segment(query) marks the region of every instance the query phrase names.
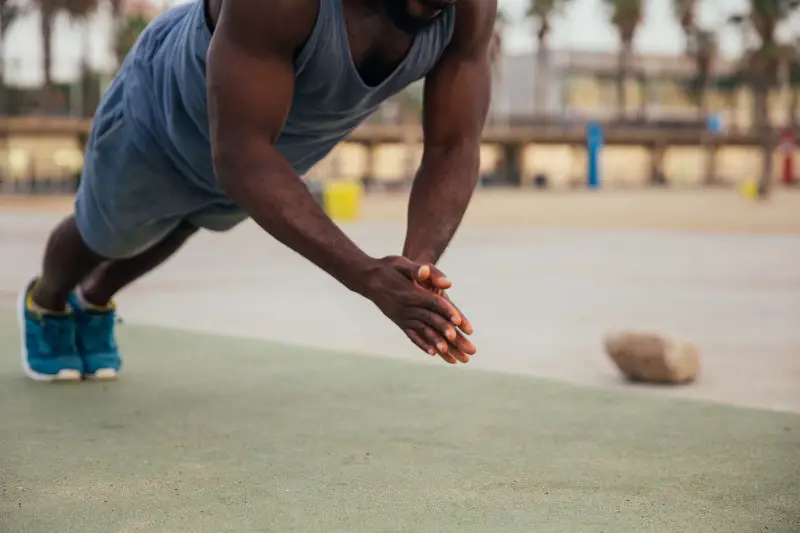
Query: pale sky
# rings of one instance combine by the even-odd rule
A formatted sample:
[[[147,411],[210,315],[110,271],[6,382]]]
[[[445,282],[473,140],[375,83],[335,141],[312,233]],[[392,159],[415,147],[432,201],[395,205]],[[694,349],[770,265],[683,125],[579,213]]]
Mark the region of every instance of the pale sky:
[[[550,46],[559,49],[596,50],[615,51],[619,42],[613,27],[606,22],[608,16],[602,0],[573,0],[564,16],[554,22]],[[41,79],[41,46],[38,16],[33,15],[13,26],[6,42],[7,77],[11,81],[25,83],[39,83]],[[672,0],[646,0],[647,7],[645,20],[638,32],[634,47],[640,51],[678,54],[682,52],[684,44],[682,33],[672,14]],[[55,77],[61,81],[76,77],[85,33],[74,26],[65,17],[58,21],[55,33],[55,52],[54,57]],[[736,55],[741,48],[741,38],[736,30],[724,26],[729,14],[744,11],[749,0],[701,0],[700,19],[708,27],[724,28],[719,32],[725,55]],[[527,0],[499,0],[502,9],[506,10],[513,22],[506,36],[506,45],[508,53],[521,53],[533,49],[532,25],[523,19]],[[107,43],[109,28],[107,11],[98,14],[93,22],[89,40],[92,64],[96,66],[108,65],[110,61]],[[800,37],[800,13],[780,29],[784,39],[792,35]]]

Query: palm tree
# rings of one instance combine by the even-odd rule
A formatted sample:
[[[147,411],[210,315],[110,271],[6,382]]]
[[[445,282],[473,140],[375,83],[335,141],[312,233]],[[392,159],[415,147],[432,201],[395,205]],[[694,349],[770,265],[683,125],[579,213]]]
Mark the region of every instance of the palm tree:
[[[749,11],[731,16],[730,21],[734,24],[752,29],[759,39],[757,47],[746,52],[743,63],[753,95],[753,121],[754,131],[762,141],[763,163],[758,189],[761,197],[767,196],[770,188],[773,168],[773,155],[776,139],[771,125],[768,100],[770,90],[777,86],[781,64],[786,62],[786,47],[777,42],[777,28],[784,21],[800,6],[800,0],[750,0]]]
[[[150,0],[109,0],[111,10],[112,26],[112,47],[118,67],[135,43],[141,33],[152,20],[161,12]]]
[[[144,14],[137,13],[123,18],[117,27],[116,31],[114,45],[114,55],[119,66],[132,48],[141,33],[146,28],[150,21]]]
[[[788,67],[788,81],[790,92],[789,105],[787,116],[790,125],[797,131],[800,127],[800,118],[798,115],[798,105],[800,105],[800,38],[798,38],[792,46],[790,59]]]
[[[686,38],[686,54],[695,61],[696,79],[693,87],[697,104],[699,117],[704,120],[708,114],[708,98],[713,80],[712,75],[713,63],[718,54],[718,41],[716,33],[710,30],[700,28],[696,20],[697,0],[673,0],[673,8]]]
[[[123,29],[125,24],[124,9],[125,0],[108,0],[108,4],[110,9],[111,21],[111,40],[114,52],[114,56],[117,63],[118,68],[122,62],[119,56],[118,49],[119,42],[122,38],[122,34],[125,30]]]
[[[17,20],[24,14],[24,8],[19,2],[12,0],[0,0],[0,111],[5,112],[6,93],[5,80],[5,38],[9,29],[13,24]]]
[[[536,113],[543,113],[546,108],[548,99],[549,67],[549,49],[547,40],[551,30],[553,19],[562,13],[570,0],[529,0],[526,16],[534,21],[537,26],[536,34],[537,44],[534,98]]]
[[[713,65],[719,53],[719,45],[717,34],[711,30],[701,29],[696,29],[690,37],[687,44],[688,47],[687,52],[695,60],[696,74],[698,85],[698,111],[701,118],[704,119],[709,115],[709,99],[713,78]]]
[[[696,16],[697,0],[673,0],[673,9],[686,38],[686,54],[695,62],[695,75],[689,86],[690,93],[697,106],[698,116],[702,122],[709,117],[709,97],[713,80],[712,67],[718,53],[718,42],[716,33],[699,27]],[[704,181],[707,186],[713,184],[716,178],[716,149],[706,134],[703,141],[706,151],[706,164]]]
[[[689,34],[696,26],[696,18],[697,0],[673,0],[673,10],[678,21],[685,34]]]
[[[53,30],[55,19],[59,13],[65,13],[74,19],[83,19],[96,10],[97,6],[97,0],[34,0],[40,14],[40,29],[43,47],[43,72],[44,78],[43,95],[43,105],[48,109],[51,104],[50,100],[53,90],[52,67],[52,56],[53,48],[52,44]]]
[[[627,100],[625,86],[630,73],[631,62],[633,57],[633,43],[636,31],[644,16],[644,0],[603,0],[609,9],[612,23],[617,29],[621,43],[616,80],[617,88],[617,113],[620,118],[624,117],[627,106]]]
[[[739,132],[739,122],[737,117],[736,100],[740,90],[746,85],[746,76],[742,69],[739,68],[731,72],[715,77],[713,81],[715,90],[722,96],[725,102],[725,107],[728,112],[728,120],[730,125],[730,129],[735,132]]]

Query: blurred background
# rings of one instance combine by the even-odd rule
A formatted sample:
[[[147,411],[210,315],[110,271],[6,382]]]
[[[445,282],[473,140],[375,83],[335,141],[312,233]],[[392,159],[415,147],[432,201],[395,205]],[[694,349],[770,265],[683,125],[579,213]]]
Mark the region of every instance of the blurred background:
[[[596,187],[749,187],[764,197],[777,187],[793,187],[797,172],[793,164],[800,111],[800,3],[795,0],[501,0],[493,49],[494,89],[482,153],[481,186],[557,189]],[[59,194],[73,192],[78,180],[91,117],[114,71],[147,23],[171,4],[145,0],[0,0],[0,192],[6,195]],[[308,176],[313,181],[349,180],[359,182],[367,191],[405,189],[421,157],[421,85],[414,85],[391,100]]]

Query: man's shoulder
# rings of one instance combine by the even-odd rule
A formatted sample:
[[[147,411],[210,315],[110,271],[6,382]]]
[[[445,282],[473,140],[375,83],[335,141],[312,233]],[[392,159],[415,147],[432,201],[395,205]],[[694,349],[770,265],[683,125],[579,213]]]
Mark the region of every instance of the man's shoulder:
[[[474,38],[478,38],[487,32],[487,28],[493,28],[497,14],[498,0],[458,0],[455,5],[455,25],[454,40],[470,40]]]
[[[299,46],[309,37],[316,23],[320,7],[320,3],[328,0],[223,0],[220,18],[220,22],[227,25],[232,32],[247,35],[255,38],[265,43],[274,42],[296,42]]]

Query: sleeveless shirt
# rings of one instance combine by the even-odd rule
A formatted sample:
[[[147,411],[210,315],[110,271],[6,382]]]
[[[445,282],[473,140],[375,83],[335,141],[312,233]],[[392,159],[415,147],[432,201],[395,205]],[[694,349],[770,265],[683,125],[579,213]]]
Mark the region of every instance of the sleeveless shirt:
[[[134,141],[147,157],[169,165],[182,177],[209,193],[224,196],[216,181],[213,168],[206,91],[206,56],[211,38],[202,0],[194,1],[169,9],[154,20],[142,34],[120,69],[120,75],[125,88],[124,114],[132,126]],[[342,0],[320,0],[317,19],[309,38],[295,59],[295,81],[293,102],[282,130],[276,141],[276,148],[289,162],[299,175],[303,175],[375,111],[382,102],[424,76],[433,68],[452,38],[455,13],[452,4],[430,25],[415,35],[409,51],[397,68],[377,86],[366,85],[355,68],[348,41]]]

